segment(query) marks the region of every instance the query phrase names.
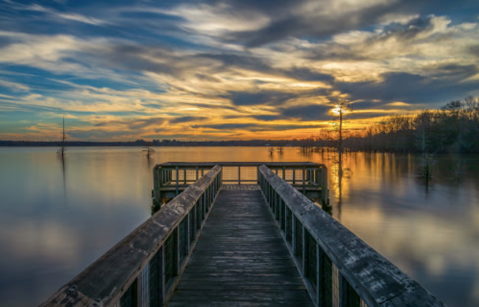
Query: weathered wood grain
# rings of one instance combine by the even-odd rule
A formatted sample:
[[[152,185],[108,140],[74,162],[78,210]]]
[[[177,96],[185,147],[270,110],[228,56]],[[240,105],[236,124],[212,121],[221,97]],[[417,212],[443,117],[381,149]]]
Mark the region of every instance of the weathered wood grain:
[[[168,305],[172,307],[195,306],[236,306],[240,307],[267,306],[313,306],[312,302],[274,222],[264,199],[257,186],[242,187],[225,185],[220,192],[190,260]]]

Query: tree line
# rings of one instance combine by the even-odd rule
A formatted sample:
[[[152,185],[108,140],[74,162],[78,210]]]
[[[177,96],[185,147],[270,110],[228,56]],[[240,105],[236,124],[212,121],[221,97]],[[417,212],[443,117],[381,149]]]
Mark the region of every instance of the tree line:
[[[423,110],[414,115],[395,115],[387,117],[382,121],[359,130],[343,130],[342,146],[345,151],[390,152],[444,153],[450,152],[461,153],[479,153],[479,98],[468,97],[461,101],[452,101],[441,108],[436,110]],[[337,148],[339,138],[337,129],[321,129],[317,135],[304,140],[303,147],[314,148],[322,150],[329,148]]]

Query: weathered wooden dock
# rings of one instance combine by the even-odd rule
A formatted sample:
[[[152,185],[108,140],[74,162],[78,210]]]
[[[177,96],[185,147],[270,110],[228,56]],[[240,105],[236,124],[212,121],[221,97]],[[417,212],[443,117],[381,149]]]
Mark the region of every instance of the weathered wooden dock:
[[[325,212],[308,197],[327,203],[327,171],[324,165],[312,163],[221,163],[167,163],[154,167],[154,204],[161,209],[129,235],[63,287],[41,306],[92,307],[104,306],[121,307],[197,306],[303,306],[352,307],[445,306],[441,302]]]
[[[226,307],[237,306],[314,306],[312,302],[276,225],[258,185],[225,185],[219,193],[207,222],[202,232],[201,237],[168,305],[172,307],[201,306],[222,306]]]

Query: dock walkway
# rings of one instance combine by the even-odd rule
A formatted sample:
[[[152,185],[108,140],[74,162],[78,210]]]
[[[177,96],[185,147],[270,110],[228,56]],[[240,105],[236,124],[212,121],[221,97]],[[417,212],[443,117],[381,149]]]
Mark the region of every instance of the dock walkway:
[[[258,185],[224,185],[219,194],[190,260],[168,305],[172,307],[189,306],[307,306],[314,306],[303,282],[280,234]]]

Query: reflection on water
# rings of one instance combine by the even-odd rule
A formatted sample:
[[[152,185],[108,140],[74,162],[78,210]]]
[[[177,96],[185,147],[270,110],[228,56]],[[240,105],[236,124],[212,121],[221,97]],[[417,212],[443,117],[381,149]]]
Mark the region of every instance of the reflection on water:
[[[465,156],[461,162],[459,155],[438,156],[432,181],[427,185],[415,175],[417,158],[411,155],[351,153],[344,156],[342,168],[346,171],[340,176],[332,152],[315,153],[294,148],[271,152],[264,148],[181,147],[177,148],[155,148],[156,152],[148,160],[143,154],[141,148],[70,148],[63,163],[57,156],[54,148],[0,148],[0,306],[36,306],[149,217],[151,208],[152,170],[155,164],[170,161],[310,161],[327,164],[329,170],[331,214],[360,237],[450,306],[479,306],[479,175],[479,156]],[[456,168],[460,161],[460,173]]]

